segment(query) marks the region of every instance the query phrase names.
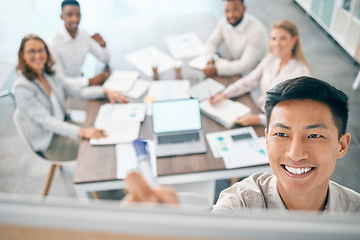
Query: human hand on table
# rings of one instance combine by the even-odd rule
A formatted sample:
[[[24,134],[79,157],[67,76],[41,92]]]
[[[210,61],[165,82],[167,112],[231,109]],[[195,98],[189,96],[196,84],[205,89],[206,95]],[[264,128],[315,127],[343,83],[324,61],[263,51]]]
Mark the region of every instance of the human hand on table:
[[[97,139],[106,137],[106,136],[103,130],[92,127],[87,127],[89,128],[82,128],[80,129],[78,134],[80,138],[87,139],[93,138]]]
[[[157,203],[174,204],[179,204],[179,200],[177,194],[175,190],[171,188],[162,186],[158,186],[154,188],[151,188],[139,172],[132,171],[128,173],[125,180],[127,184],[127,192],[126,196],[122,199],[122,204],[127,204],[137,202]]]
[[[217,75],[217,70],[216,68],[213,60],[211,60],[207,62],[207,66],[203,69],[203,71],[207,76],[211,77]]]
[[[243,126],[248,126],[259,125],[260,123],[260,117],[256,114],[248,114],[238,118],[236,118],[238,119],[234,122]]]
[[[126,96],[122,95],[119,93],[115,91],[112,91],[108,89],[105,89],[104,92],[107,96],[110,102],[110,103],[114,104],[116,101],[120,103],[128,103],[128,100]]]
[[[222,101],[227,98],[227,95],[224,93],[220,93],[216,94],[210,97],[208,100],[211,105],[214,105]]]

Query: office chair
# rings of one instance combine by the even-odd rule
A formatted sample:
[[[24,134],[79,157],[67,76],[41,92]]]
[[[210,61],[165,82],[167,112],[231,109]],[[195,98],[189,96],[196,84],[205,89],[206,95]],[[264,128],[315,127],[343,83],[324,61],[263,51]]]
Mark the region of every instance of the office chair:
[[[9,89],[8,89],[0,92],[0,98],[8,96],[12,96],[13,98],[14,90],[13,88]]]
[[[16,108],[13,114],[13,121],[18,133],[25,144],[32,154],[32,157],[48,163],[50,163],[50,168],[47,177],[45,185],[43,190],[42,197],[45,198],[48,194],[49,189],[53,178],[54,172],[58,166],[61,171],[61,165],[69,163],[73,163],[76,159],[69,161],[63,162],[65,161],[59,161],[49,160],[41,156],[35,152],[25,135],[21,126],[21,117],[19,112]]]

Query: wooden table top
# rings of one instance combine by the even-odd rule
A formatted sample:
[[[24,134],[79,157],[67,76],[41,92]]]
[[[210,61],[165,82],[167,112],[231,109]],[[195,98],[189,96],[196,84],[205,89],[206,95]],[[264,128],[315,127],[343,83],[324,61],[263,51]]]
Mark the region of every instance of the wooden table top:
[[[74,176],[74,183],[98,182],[112,180],[116,180],[116,164],[115,145],[99,146],[91,146],[88,141],[82,140],[79,147],[76,170]],[[191,173],[207,171],[225,170],[225,165],[222,158],[215,159],[207,142],[207,153],[191,155],[160,158],[157,159],[157,171],[159,176],[187,173]],[[190,18],[183,18],[175,23],[177,30],[177,34],[182,34],[192,32],[197,33],[201,40],[204,42],[213,29],[216,23],[215,18],[210,14],[206,13],[204,14],[190,15]],[[181,76],[177,76],[172,69],[159,75],[159,79],[189,79],[192,85],[206,78],[203,72],[189,67],[185,64],[193,58],[183,59],[184,64],[181,72]],[[175,28],[169,26],[169,22],[159,21],[155,21],[158,27],[157,31],[162,33],[157,36],[161,40],[156,43],[161,43],[159,47],[154,43],[148,42],[170,55],[169,50],[163,46],[164,42],[164,37],[171,35]],[[108,101],[100,101],[96,100],[87,102],[87,118],[84,127],[94,126],[94,123],[99,107]],[[227,130],[224,127],[202,114],[202,124],[204,134],[212,132]],[[141,126],[140,137],[151,139],[153,138],[152,125],[152,119],[148,115]],[[251,108],[252,113],[260,113],[249,94],[245,94],[237,99]],[[213,78],[226,86],[239,79],[239,75],[232,77],[215,77]],[[126,70],[136,70],[127,63],[120,61],[119,66],[114,69],[123,69],[120,65],[124,66]],[[264,126],[255,126],[254,129],[258,136],[264,136]],[[222,56],[229,56],[228,52],[222,50]],[[146,79],[150,79],[142,73],[140,77]],[[130,101],[134,102],[139,102],[142,98]],[[137,50],[133,45],[133,51]]]
[[[116,164],[115,145],[99,146],[91,146],[87,140],[82,140],[79,147],[76,170],[74,176],[74,182],[77,183],[103,181],[116,179]],[[221,170],[226,169],[222,158],[215,159],[207,142],[206,142],[208,153],[182,156],[166,157],[157,159],[157,171],[159,176],[186,173],[190,173],[206,171]],[[93,126],[99,107],[108,101],[89,101],[87,109],[87,119],[84,125],[86,127]],[[202,115],[202,124],[204,134],[214,132],[226,130],[224,127],[206,116]],[[140,135],[141,138],[153,139],[152,124],[152,120],[151,116],[146,116],[145,121],[141,124]],[[246,94],[237,99],[251,108],[253,113],[260,113],[249,94]],[[254,129],[258,136],[264,136],[264,126],[255,126]]]

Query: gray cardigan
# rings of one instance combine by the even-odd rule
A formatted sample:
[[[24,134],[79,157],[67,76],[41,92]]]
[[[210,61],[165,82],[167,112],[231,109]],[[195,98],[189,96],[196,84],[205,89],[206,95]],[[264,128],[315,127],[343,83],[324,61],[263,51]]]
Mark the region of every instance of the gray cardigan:
[[[54,133],[76,139],[77,138],[80,127],[61,120],[56,119],[53,114],[53,110],[50,98],[40,83],[38,79],[32,81],[28,79],[22,74],[19,72],[14,85],[15,93],[15,100],[22,119],[21,125],[27,138],[35,151],[45,151],[49,147]],[[56,75],[43,74],[51,88],[52,94],[55,95],[65,115],[66,112],[66,107],[65,102],[66,96],[70,96],[76,98],[94,99],[98,98],[105,97],[104,90],[102,87],[95,87],[75,88],[68,85]]]

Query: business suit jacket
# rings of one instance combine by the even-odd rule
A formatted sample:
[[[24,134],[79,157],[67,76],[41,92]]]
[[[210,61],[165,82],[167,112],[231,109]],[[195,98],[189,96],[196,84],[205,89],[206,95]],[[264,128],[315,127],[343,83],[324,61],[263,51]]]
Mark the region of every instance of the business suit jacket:
[[[45,151],[49,147],[54,133],[72,138],[77,138],[80,127],[55,118],[50,98],[40,83],[38,79],[32,81],[26,78],[23,74],[19,73],[14,85],[15,93],[15,100],[22,119],[21,124],[27,138],[35,151]],[[98,98],[105,97],[104,90],[102,87],[98,87],[74,88],[67,84],[58,76],[56,75],[43,74],[51,88],[51,94],[54,94],[57,99],[65,115],[66,111],[65,98],[69,96],[76,98],[94,99]]]

